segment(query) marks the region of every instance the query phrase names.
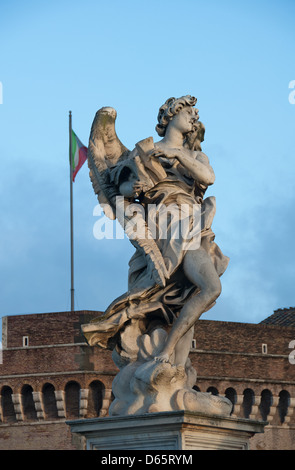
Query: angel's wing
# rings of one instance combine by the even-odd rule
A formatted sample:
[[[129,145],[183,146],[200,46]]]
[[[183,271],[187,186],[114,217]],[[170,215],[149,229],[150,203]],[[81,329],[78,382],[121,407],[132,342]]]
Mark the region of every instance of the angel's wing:
[[[115,109],[110,107],[103,107],[97,112],[93,122],[90,134],[88,150],[88,163],[90,171],[90,177],[94,190],[103,209],[106,215],[114,220],[116,217],[135,247],[141,249],[145,254],[146,260],[151,266],[152,275],[156,283],[161,285],[165,285],[167,276],[166,266],[161,253],[156,243],[152,238],[146,223],[142,221],[144,229],[144,237],[137,237],[132,231],[132,224],[130,224],[132,217],[127,217],[125,209],[131,202],[127,200],[124,201],[124,210],[116,214],[116,196],[120,195],[116,186],[110,177],[109,167],[114,168],[120,159],[122,167],[131,163],[136,169],[137,177],[143,180],[147,177],[139,161],[135,159],[133,160],[128,158],[131,153],[121,142],[116,134],[115,125],[117,114]],[[154,144],[147,138],[146,142],[142,141],[137,149],[144,153],[147,147]]]
[[[92,126],[89,139],[88,154],[88,164],[90,171],[90,177],[94,191],[106,215],[113,220],[116,218],[113,201],[115,196],[113,187],[108,180],[108,174],[106,170],[110,167],[116,165],[120,157],[124,154],[128,155],[130,152],[121,142],[116,134],[115,125],[117,114],[116,110],[111,107],[102,107],[96,114]]]

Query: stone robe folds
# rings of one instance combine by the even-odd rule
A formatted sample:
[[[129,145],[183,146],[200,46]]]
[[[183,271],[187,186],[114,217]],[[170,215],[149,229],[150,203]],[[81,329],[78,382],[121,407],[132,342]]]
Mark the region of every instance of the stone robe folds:
[[[166,280],[162,283],[156,282],[153,274],[154,266],[150,263],[144,248],[140,247],[132,240],[136,250],[129,263],[128,291],[112,302],[103,315],[93,320],[90,324],[82,326],[83,333],[90,345],[97,345],[103,348],[115,349],[120,356],[125,346],[120,335],[130,324],[140,334],[144,334],[153,323],[153,319],[167,325],[171,325],[186,301],[193,295],[197,294],[198,290],[184,275],[182,265],[184,257],[189,249],[197,249],[201,244],[210,255],[213,264],[220,277],[226,269],[229,261],[214,241],[215,236],[211,228],[216,209],[215,197],[202,198],[206,188],[197,183],[176,159],[158,158],[150,158],[138,150],[138,145],[127,159],[109,170],[110,181],[119,188],[124,180],[145,182],[145,188],[136,201],[142,207],[145,214],[145,224],[148,220],[156,230],[155,242],[161,255],[159,263],[163,265]],[[188,210],[185,220],[184,228],[179,226],[177,219],[178,209],[184,206]],[[173,214],[166,217],[165,234],[161,233],[163,227],[159,222],[161,213],[165,214],[165,208],[173,208]],[[153,212],[149,211],[150,207],[157,208]],[[199,229],[194,233],[196,222]],[[196,214],[199,214],[199,221],[196,221]]]

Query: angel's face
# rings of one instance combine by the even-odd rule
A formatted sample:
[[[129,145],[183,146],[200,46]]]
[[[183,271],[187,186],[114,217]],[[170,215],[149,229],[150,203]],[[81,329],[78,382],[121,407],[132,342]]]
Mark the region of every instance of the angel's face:
[[[194,125],[196,121],[196,113],[195,115],[196,110],[190,106],[186,106],[180,111],[175,115],[173,117],[169,124],[169,126],[173,126],[184,135],[190,132],[194,129]]]

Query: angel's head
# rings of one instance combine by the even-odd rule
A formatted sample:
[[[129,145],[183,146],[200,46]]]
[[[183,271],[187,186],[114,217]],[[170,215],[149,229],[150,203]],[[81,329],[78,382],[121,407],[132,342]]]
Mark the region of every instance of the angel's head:
[[[191,118],[193,122],[193,131],[195,128],[195,126],[199,118],[197,109],[192,107],[196,104],[197,100],[196,98],[190,95],[188,95],[178,98],[170,98],[160,107],[158,115],[158,123],[156,127],[156,131],[160,137],[164,137],[168,126],[173,117],[182,111],[182,110],[187,109],[191,115]]]

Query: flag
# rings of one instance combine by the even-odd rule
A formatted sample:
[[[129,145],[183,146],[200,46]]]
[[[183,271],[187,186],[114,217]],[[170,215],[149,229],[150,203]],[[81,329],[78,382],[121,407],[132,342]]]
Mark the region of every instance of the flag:
[[[72,131],[72,152],[71,159],[72,169],[73,181],[75,181],[75,178],[78,172],[87,159],[87,147],[83,145],[73,130]]]

